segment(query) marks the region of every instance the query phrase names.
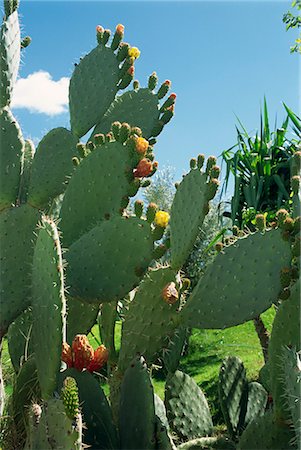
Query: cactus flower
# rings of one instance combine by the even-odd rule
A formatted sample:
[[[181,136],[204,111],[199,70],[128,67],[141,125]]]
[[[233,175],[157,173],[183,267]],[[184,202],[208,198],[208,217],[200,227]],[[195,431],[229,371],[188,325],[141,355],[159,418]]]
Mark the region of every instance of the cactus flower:
[[[149,145],[149,142],[145,139],[142,137],[138,137],[135,142],[136,146],[135,146],[137,153],[142,154],[144,155],[148,149]]]
[[[136,47],[131,47],[128,51],[128,55],[129,57],[133,57],[134,59],[138,59],[140,55],[140,52],[138,48]]]
[[[154,223],[159,226],[164,228],[168,225],[170,217],[169,213],[164,211],[158,211],[155,216]]]
[[[138,163],[138,164],[135,170],[134,171],[134,177],[140,177],[138,178],[145,177],[151,174],[153,170],[153,165],[151,161],[149,159],[145,158]]]
[[[94,352],[94,356],[92,360],[86,369],[90,372],[92,372],[100,370],[105,364],[108,360],[109,353],[107,349],[104,345],[100,345]]]
[[[68,343],[64,342],[62,346],[62,358],[61,356],[62,361],[66,363],[68,368],[73,367],[72,351],[70,346]]]
[[[73,365],[77,370],[81,371],[89,365],[92,360],[94,355],[94,351],[92,347],[89,343],[88,339],[86,335],[76,335],[72,343],[73,359]]]

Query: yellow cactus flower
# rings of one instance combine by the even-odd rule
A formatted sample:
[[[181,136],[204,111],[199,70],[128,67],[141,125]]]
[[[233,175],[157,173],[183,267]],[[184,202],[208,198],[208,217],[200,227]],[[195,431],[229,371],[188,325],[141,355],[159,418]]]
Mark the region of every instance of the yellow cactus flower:
[[[155,216],[154,223],[159,226],[164,228],[168,225],[170,217],[169,213],[164,211],[158,211]]]
[[[138,48],[136,47],[131,47],[128,51],[128,56],[130,57],[134,57],[132,58],[138,59],[140,55],[140,52]]]
[[[136,140],[136,151],[140,154],[145,154],[149,146],[149,144],[147,140],[142,137],[138,137]]]

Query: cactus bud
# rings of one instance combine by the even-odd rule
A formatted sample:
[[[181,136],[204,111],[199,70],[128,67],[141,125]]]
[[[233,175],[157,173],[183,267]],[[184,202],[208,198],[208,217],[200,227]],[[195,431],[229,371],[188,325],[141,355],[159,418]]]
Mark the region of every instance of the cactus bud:
[[[144,188],[149,187],[151,184],[151,180],[145,180],[141,183],[141,187]]]
[[[148,87],[152,92],[156,87],[158,82],[158,78],[156,72],[154,72],[149,76],[148,83]]]
[[[182,281],[182,286],[181,291],[183,292],[187,291],[190,287],[191,283],[190,279],[186,278],[185,277]]]
[[[210,171],[210,174],[209,174],[211,178],[218,178],[220,174],[220,167],[216,165],[212,167]]]
[[[164,122],[160,120],[158,120],[158,121],[152,130],[151,135],[154,137],[158,136],[161,132],[164,126]]]
[[[76,147],[79,154],[82,158],[83,158],[87,156],[87,151],[85,145],[81,143],[78,143]]]
[[[117,141],[119,139],[119,135],[121,127],[121,123],[118,121],[117,121],[113,123],[111,127],[112,132],[115,140]]]
[[[160,109],[161,111],[165,110],[173,105],[174,105],[176,98],[176,94],[174,93],[172,93],[163,104]]]
[[[31,37],[29,36],[27,36],[23,38],[21,42],[21,49],[23,49],[29,46],[31,42]]]
[[[156,144],[157,142],[156,138],[152,138],[148,140],[150,146],[152,146]]]
[[[106,45],[109,39],[111,34],[111,30],[107,29],[105,29],[103,33],[102,41],[103,45]]]
[[[129,137],[131,129],[129,125],[130,124],[123,122],[125,123],[122,123],[119,134],[119,141],[122,143],[126,142],[126,141]]]
[[[295,152],[292,158],[293,158],[293,163],[296,168],[297,171],[300,171],[301,167],[301,151],[296,151],[298,152]]]
[[[154,249],[153,254],[153,259],[159,259],[163,257],[167,250],[166,246],[164,244],[160,244]]]
[[[205,155],[203,154],[199,154],[197,158],[197,165],[199,169],[202,169],[205,159]]]
[[[166,124],[171,120],[174,115],[174,113],[172,109],[167,109],[160,118],[161,121],[165,124]]]
[[[73,157],[72,160],[72,162],[74,166],[78,166],[80,163],[80,161],[78,157]]]
[[[291,281],[291,269],[288,267],[284,268],[282,268],[280,274],[280,281],[281,285],[283,288],[288,287]]]
[[[136,200],[134,204],[134,208],[135,214],[138,218],[141,218],[143,211],[144,204],[142,200]]]
[[[147,220],[150,224],[151,223],[154,221],[156,213],[158,209],[158,206],[154,203],[150,203],[147,208],[146,215]]]
[[[296,217],[296,218],[294,222],[294,234],[296,234],[300,233],[301,226],[300,228],[301,217],[300,216]]]
[[[283,222],[281,227],[286,231],[290,231],[289,232],[293,231],[294,227],[294,221],[291,217],[287,217]]]
[[[153,164],[149,159],[145,158],[141,159],[143,160],[140,160],[136,168],[133,173],[134,173],[134,177],[138,178],[142,178],[147,176],[151,174],[153,171]]]
[[[62,390],[61,391],[61,398],[63,402],[65,410],[67,416],[72,420],[79,414],[79,398],[77,385],[75,379],[71,377],[66,377],[64,381]]]
[[[96,35],[98,44],[101,44],[102,42],[104,32],[104,28],[102,26],[98,25],[97,27],[96,25]]]
[[[296,237],[293,243],[292,248],[292,253],[293,257],[298,257],[296,258],[300,257],[300,237]]]
[[[65,362],[68,368],[73,367],[73,363],[72,352],[71,348],[68,343],[64,342],[62,345],[62,354],[61,358],[63,362]]]
[[[149,142],[145,139],[142,137],[138,137],[135,142],[135,148],[137,153],[141,155],[145,155],[149,147]]]
[[[238,226],[235,225],[232,227],[232,231],[234,236],[238,236],[239,230]]]
[[[157,93],[157,96],[159,100],[163,98],[168,92],[170,88],[171,84],[170,80],[166,80],[160,87]]]
[[[278,223],[279,226],[283,224],[284,220],[288,217],[289,214],[287,210],[283,209],[280,209],[276,214],[277,219]]]
[[[141,128],[137,127],[132,127],[131,130],[130,134],[131,136],[142,137],[142,132]]]
[[[94,135],[94,140],[96,145],[103,145],[105,142],[105,135],[101,133]]]
[[[134,72],[135,70],[133,65],[127,69],[126,73],[122,79],[121,80],[118,86],[118,89],[125,89],[132,81],[134,77]]]
[[[94,352],[94,356],[87,368],[88,371],[91,372],[99,371],[106,363],[108,361],[109,353],[107,349],[104,345],[100,345]]]
[[[138,80],[134,80],[133,83],[133,88],[136,92],[139,88],[139,81]]]
[[[165,228],[166,228],[169,222],[170,218],[170,216],[168,212],[162,211],[161,210],[156,212],[154,220],[155,225],[158,226]]]
[[[216,165],[217,159],[215,156],[209,156],[207,160],[206,169],[206,173],[207,177],[209,175],[212,168]]]
[[[294,194],[297,194],[299,192],[300,186],[300,176],[296,175],[291,178],[291,189]]]
[[[257,214],[255,218],[256,226],[260,231],[264,231],[266,227],[266,216],[263,214]]]
[[[290,289],[286,287],[286,288],[283,289],[278,296],[279,299],[282,300],[287,300],[290,296]]]
[[[163,288],[162,293],[162,297],[163,299],[166,303],[171,305],[177,302],[179,295],[174,282],[170,282]]]
[[[218,190],[219,182],[218,180],[213,178],[214,179],[210,179],[209,183],[207,185],[207,190],[206,192],[208,201],[213,199],[216,194],[217,190]]]
[[[93,151],[95,149],[95,145],[92,141],[88,141],[86,145],[86,148],[90,150],[91,151]]]
[[[223,250],[224,246],[225,245],[221,242],[217,242],[215,245],[215,248],[217,252],[221,252]]]
[[[124,27],[122,24],[118,24],[111,44],[111,48],[114,52],[118,47],[123,38],[124,34]]]
[[[89,365],[93,358],[94,354],[93,348],[89,343],[88,339],[86,335],[76,335],[72,343],[73,359],[73,365],[77,370],[81,371]]]
[[[191,160],[190,158],[190,169],[195,169],[197,166],[197,162],[196,158],[192,158]]]
[[[117,52],[117,53],[116,57],[119,62],[121,62],[127,57],[129,48],[129,44],[124,42],[122,43],[121,43]]]

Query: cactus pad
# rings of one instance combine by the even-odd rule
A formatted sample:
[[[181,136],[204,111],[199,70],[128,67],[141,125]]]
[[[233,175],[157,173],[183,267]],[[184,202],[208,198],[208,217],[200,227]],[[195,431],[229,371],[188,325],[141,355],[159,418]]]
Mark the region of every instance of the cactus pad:
[[[109,48],[102,45],[99,45],[84,57],[76,67],[70,80],[69,93],[69,99],[71,128],[74,134],[80,137],[86,134],[92,127],[98,123],[114,99],[117,92],[117,85],[119,81],[119,64],[113,51]]]
[[[278,310],[273,325],[269,347],[269,359],[271,383],[271,389],[274,402],[274,406],[276,417],[290,418],[290,415],[283,397],[285,391],[283,381],[283,374],[281,377],[281,372],[283,372],[283,365],[282,350],[283,346],[287,346],[296,348],[300,348],[300,283],[298,280],[291,289],[291,295],[287,300],[283,301]]]
[[[20,30],[17,10],[11,14],[9,16],[2,24],[0,32],[0,58],[1,62],[0,71],[0,108],[10,104],[12,91],[17,77],[20,60]]]
[[[39,216],[39,212],[27,205],[22,205],[21,207],[8,209],[1,213],[0,218],[0,229],[1,251],[0,259],[1,275],[0,280],[1,304],[0,308],[1,312],[0,331],[0,335],[4,334],[12,321],[29,306],[31,295],[31,275],[35,236],[34,232]]]
[[[247,428],[242,435],[237,447],[238,450],[262,449],[275,450],[286,450],[290,448],[289,442],[293,436],[293,434],[288,425],[278,423],[270,412],[267,412],[264,416],[254,419]]]
[[[71,345],[73,339],[77,334],[81,334],[88,335],[91,329],[96,322],[99,309],[98,305],[84,303],[77,299],[69,297],[67,297],[67,342]]]
[[[50,200],[56,197],[64,191],[68,181],[74,169],[72,158],[77,155],[76,145],[78,141],[71,132],[64,128],[57,128],[52,130],[42,139],[37,148],[33,161],[31,169],[31,176],[28,202],[32,205],[39,208],[43,208],[47,206]]]
[[[280,230],[271,230],[262,234],[258,232],[238,240],[217,255],[213,264],[208,267],[204,275],[199,281],[186,305],[183,309],[183,317],[188,327],[196,327],[208,329],[231,327],[251,319],[268,309],[272,303],[277,300],[278,294],[281,288],[279,275],[281,268],[289,266],[291,257],[289,244],[281,239]]]
[[[32,315],[31,308],[29,308],[17,317],[17,318],[9,327],[7,335],[9,353],[15,372],[17,373],[22,365],[28,358],[33,352],[32,345],[31,335],[32,331]]]
[[[200,228],[208,211],[206,208],[208,204],[207,191],[208,187],[207,182],[207,175],[196,167],[191,170],[183,179],[177,188],[171,210],[170,230],[171,236],[171,264],[173,268],[178,269],[183,265],[189,254],[192,249]]]
[[[119,429],[120,433],[121,449],[155,449],[156,440],[155,435],[156,418],[155,413],[153,387],[145,364],[143,358],[138,357],[132,361],[125,373],[121,387],[119,415]]]
[[[140,282],[140,277],[147,268],[152,259],[153,243],[149,224],[145,221],[134,217],[128,218],[117,216],[108,221],[105,221],[84,235],[71,246],[66,256],[68,262],[67,271],[67,285],[70,285],[70,294],[92,303],[98,303],[122,298]]]
[[[175,272],[169,268],[159,268],[161,269],[149,271],[144,278],[134,298],[130,304],[129,309],[126,314],[126,319],[123,325],[121,347],[119,359],[119,367],[122,371],[126,369],[133,358],[137,355],[142,355],[146,360],[147,364],[152,363],[159,352],[166,342],[168,337],[172,334],[178,323],[177,304],[170,305],[165,302],[162,297],[162,291],[167,284],[175,280]]]
[[[24,146],[24,143],[20,128],[12,114],[8,108],[3,108],[0,112],[0,168],[0,210],[15,204],[18,195],[20,179],[22,154]]]
[[[187,440],[212,434],[213,425],[207,401],[202,391],[191,377],[178,370],[173,374],[168,376],[165,388],[165,404],[168,418],[171,429],[178,435],[181,440]]]
[[[44,217],[39,230],[33,260],[32,283],[32,305],[33,331],[32,335],[39,380],[43,399],[47,399],[51,397],[57,386],[57,378],[61,363],[61,359],[62,343],[66,341],[65,332],[66,310],[66,306],[64,294],[63,275],[63,264],[58,232],[54,222]]]
[[[89,230],[99,222],[115,214],[119,214],[123,197],[127,195],[130,186],[129,179],[127,172],[131,167],[130,154],[127,147],[118,142],[111,142],[96,148],[93,152],[84,159],[79,166],[70,181],[61,208],[61,217],[60,228],[63,234],[63,239],[64,245],[69,246],[85,232]]]
[[[136,90],[132,90],[125,93],[115,99],[99,124],[97,124],[93,132],[93,135],[100,133],[106,134],[110,131],[112,123],[116,121],[129,123],[132,127],[139,127],[142,131],[142,135],[147,138],[151,137],[151,132],[157,121],[159,116],[159,110],[158,97],[147,88]]]

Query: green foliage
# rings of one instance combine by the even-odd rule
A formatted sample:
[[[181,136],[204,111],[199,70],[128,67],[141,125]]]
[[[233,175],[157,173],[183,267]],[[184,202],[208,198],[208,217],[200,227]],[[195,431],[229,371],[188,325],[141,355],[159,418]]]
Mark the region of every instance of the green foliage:
[[[247,226],[254,231],[254,221],[256,212],[267,213],[270,220],[279,208],[290,204],[290,159],[296,150],[294,143],[289,140],[288,133],[289,120],[299,120],[292,112],[287,110],[288,115],[279,128],[271,132],[266,100],[264,100],[264,107],[260,119],[260,129],[253,138],[239,121],[237,129],[237,144],[221,153],[226,166],[226,175],[223,187],[223,191],[227,189],[228,184],[231,174],[234,179],[234,194],[231,201],[231,217],[233,224],[239,226],[240,230]]]
[[[289,11],[283,15],[283,21],[286,25],[286,30],[297,28],[301,28],[301,18],[300,14],[296,15],[290,11]],[[293,53],[301,53],[301,33],[298,38],[295,40],[295,44],[294,45],[290,47],[290,52]],[[300,10],[301,8],[301,1],[299,0],[295,0],[291,3],[292,8],[296,8],[296,10]]]

